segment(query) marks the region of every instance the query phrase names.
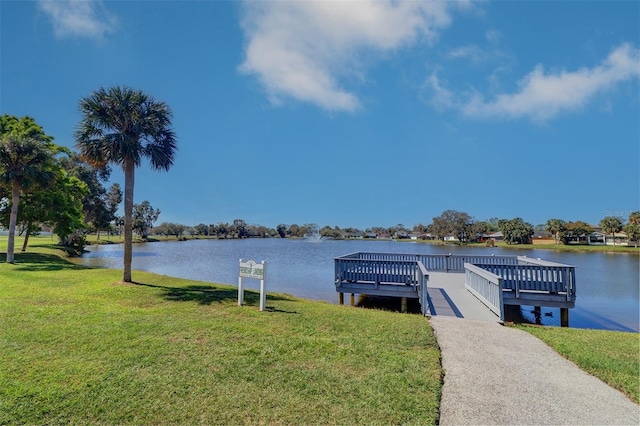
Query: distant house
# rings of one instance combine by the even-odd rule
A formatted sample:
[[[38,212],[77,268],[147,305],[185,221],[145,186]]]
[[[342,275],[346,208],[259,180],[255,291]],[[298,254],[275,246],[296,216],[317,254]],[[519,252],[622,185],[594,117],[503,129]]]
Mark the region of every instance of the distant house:
[[[629,244],[629,239],[627,234],[623,232],[613,234],[607,234],[601,231],[595,231],[588,235],[587,244],[590,245],[618,245],[625,246]]]
[[[533,235],[532,238],[535,239],[552,239],[554,238],[553,234],[545,230],[535,230]]]
[[[495,241],[504,241],[504,236],[502,232],[492,232],[494,233],[485,234],[484,233],[482,237],[484,241],[492,240]]]
[[[394,238],[399,239],[409,239],[410,237],[408,233],[404,231],[399,231],[394,234]]]
[[[376,233],[365,233],[363,236],[363,238],[376,239],[378,238],[378,234]]]
[[[553,234],[547,231],[543,230],[534,230],[534,233],[532,237],[531,242],[533,244],[555,244],[555,238]]]

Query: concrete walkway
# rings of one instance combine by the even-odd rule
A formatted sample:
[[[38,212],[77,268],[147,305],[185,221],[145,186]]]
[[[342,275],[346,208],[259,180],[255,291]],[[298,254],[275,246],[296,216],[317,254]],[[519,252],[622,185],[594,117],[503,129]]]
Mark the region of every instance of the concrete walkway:
[[[480,321],[443,316],[435,316],[430,319],[442,352],[442,362],[445,373],[440,418],[440,425],[486,425],[490,424],[513,425],[517,424],[590,425],[640,425],[640,407],[625,396],[579,368],[559,355],[547,345],[526,332],[489,321]]]

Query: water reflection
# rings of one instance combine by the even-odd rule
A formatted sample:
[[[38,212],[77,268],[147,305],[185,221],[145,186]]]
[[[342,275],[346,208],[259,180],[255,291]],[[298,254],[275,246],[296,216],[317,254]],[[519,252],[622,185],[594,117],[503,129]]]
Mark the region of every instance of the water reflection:
[[[577,299],[575,308],[570,310],[570,327],[639,331],[639,312],[640,264],[638,255],[595,253],[570,253],[541,250],[528,250],[501,248],[442,246],[428,244],[357,240],[353,241],[324,240],[319,244],[310,244],[304,240],[273,239],[224,240],[193,240],[181,242],[159,242],[134,245],[132,265],[133,269],[208,282],[237,284],[239,259],[267,262],[267,291],[286,293],[301,297],[337,303],[337,295],[333,284],[334,258],[351,252],[362,251],[426,254],[441,254],[524,255],[576,266]],[[77,261],[85,265],[121,269],[122,265],[122,246],[118,245],[88,246],[90,251]],[[539,315],[532,313],[534,307],[523,307],[521,315],[528,321],[548,325],[559,325],[559,309],[543,307]],[[246,280],[247,288],[258,290],[259,280]]]

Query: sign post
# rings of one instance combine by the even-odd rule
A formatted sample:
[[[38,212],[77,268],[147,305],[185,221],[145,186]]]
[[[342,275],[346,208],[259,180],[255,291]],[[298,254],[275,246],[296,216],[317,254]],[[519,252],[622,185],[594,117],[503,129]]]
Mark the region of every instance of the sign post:
[[[266,273],[265,262],[258,263],[253,260],[249,260],[245,262],[240,258],[239,265],[238,299],[238,305],[242,305],[244,302],[244,292],[242,279],[247,278],[260,279],[260,311],[266,311],[266,294],[265,283]]]

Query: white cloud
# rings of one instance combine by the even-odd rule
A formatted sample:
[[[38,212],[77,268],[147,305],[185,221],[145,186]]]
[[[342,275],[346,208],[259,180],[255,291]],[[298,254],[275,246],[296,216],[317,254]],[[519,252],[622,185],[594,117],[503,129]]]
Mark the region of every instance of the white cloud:
[[[485,33],[485,37],[488,43],[483,47],[476,44],[470,44],[454,48],[447,52],[446,56],[451,59],[466,59],[475,64],[487,63],[496,59],[501,59],[510,56],[499,48],[499,43],[501,35],[497,30],[490,30]]]
[[[117,24],[117,20],[115,16],[108,11],[101,0],[38,0],[38,6],[50,20],[53,26],[55,35],[60,38],[73,37],[82,37],[101,38],[114,31]]]
[[[640,51],[629,44],[622,44],[614,49],[600,64],[592,68],[582,68],[576,71],[564,71],[553,73],[545,73],[543,66],[539,65],[519,82],[519,90],[515,93],[499,95],[487,102],[480,93],[476,92],[465,95],[457,95],[443,87],[435,75],[430,76],[427,81],[434,94],[432,101],[435,106],[459,109],[467,116],[480,118],[491,117],[521,118],[527,117],[535,121],[544,121],[566,111],[576,110],[584,106],[597,94],[610,90],[619,83],[640,77]]]
[[[500,31],[496,30],[488,30],[485,34],[485,39],[491,43],[495,43],[499,42],[502,37],[502,33]]]
[[[359,61],[364,53],[378,53],[390,51],[407,46],[419,40],[429,42],[435,40],[439,31],[451,24],[450,8],[467,4],[456,2],[443,2],[375,0],[356,1],[248,1],[244,2],[242,27],[247,40],[245,60],[240,67],[241,72],[256,76],[265,89],[272,102],[279,103],[288,98],[311,103],[328,110],[341,111],[355,111],[361,106],[357,95],[344,87],[344,77],[358,75],[363,71]]]
[[[468,45],[451,49],[447,54],[448,57],[454,59],[468,59],[474,63],[479,63],[487,61],[495,55],[492,52],[484,50],[476,45]]]

